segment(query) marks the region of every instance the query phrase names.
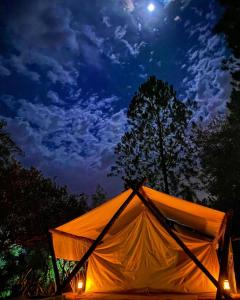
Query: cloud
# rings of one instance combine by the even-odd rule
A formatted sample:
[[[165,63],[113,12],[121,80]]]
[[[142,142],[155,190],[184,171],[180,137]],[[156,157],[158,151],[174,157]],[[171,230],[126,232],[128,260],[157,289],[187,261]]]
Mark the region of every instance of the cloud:
[[[5,64],[7,64],[16,71],[34,81],[39,82],[43,74],[47,76],[53,83],[72,84],[76,84],[77,71],[72,62],[72,57],[77,54],[79,47],[77,35],[77,31],[72,28],[72,13],[67,7],[59,5],[56,0],[49,2],[37,0],[30,3],[24,0],[15,5],[12,2],[12,7],[4,18],[5,28],[11,42],[11,47],[16,50],[5,58]],[[35,67],[40,66],[40,70]]]
[[[125,26],[121,27],[123,26],[117,26],[114,33],[115,37],[115,38],[120,39],[121,39],[126,35],[127,29],[126,31],[127,27],[125,24]]]
[[[191,2],[193,0],[180,0],[181,6],[181,10],[183,10],[187,8]]]
[[[103,16],[102,21],[104,25],[105,23],[106,27],[110,28],[111,26],[110,22],[110,18],[107,16]]]
[[[50,90],[49,90],[47,94],[47,96],[51,101],[52,104],[60,105],[64,105],[66,103],[61,99],[60,98],[57,92]]]
[[[224,40],[220,37],[212,34],[213,21],[215,20],[213,12],[211,10],[206,16],[207,24],[199,23],[193,26],[188,26],[189,38],[197,37],[196,42],[187,52],[186,59],[187,57],[187,62],[181,68],[187,72],[187,76],[183,80],[182,86],[186,91],[186,96],[191,99],[195,99],[199,105],[199,109],[196,113],[195,118],[201,117],[207,122],[217,115],[225,113],[226,106],[231,90],[230,76],[229,72],[222,69],[222,62],[226,57],[227,54]]]
[[[176,16],[174,19],[175,23],[176,22],[182,21],[181,20],[180,16]]]
[[[122,43],[126,46],[129,51],[130,54],[135,57],[140,53],[141,48],[145,46],[145,42],[141,41],[140,43],[134,43],[133,45],[128,42],[127,40],[123,39],[122,38]]]
[[[10,76],[11,75],[11,71],[7,68],[1,65],[0,66],[0,76]]]
[[[129,0],[120,2],[110,0],[108,4],[96,2],[93,3],[94,9],[89,9],[89,3],[85,2],[79,6],[78,2],[70,1],[45,1],[37,0],[30,3],[25,0],[18,1],[14,0],[13,1],[7,15],[1,15],[4,26],[4,32],[8,37],[7,41],[4,40],[5,46],[9,51],[7,54],[2,52],[3,57],[0,64],[0,76],[9,76],[11,73],[16,72],[21,75],[37,84],[43,84],[49,79],[54,86],[58,84],[65,85],[78,85],[78,79],[84,66],[89,65],[94,68],[101,70],[108,67],[108,63],[121,64],[130,56],[137,57],[144,43],[141,36],[136,34],[140,25],[139,21],[134,13],[128,14],[120,8],[124,7],[129,12],[135,11],[134,1]],[[150,30],[146,25],[143,29]]]
[[[92,26],[87,25],[83,25],[82,28],[82,30],[86,37],[94,44],[99,48],[103,45],[104,39],[100,37],[99,38],[94,30],[94,27]]]
[[[114,64],[121,64],[120,59],[119,55],[120,56],[118,53],[114,54],[116,53],[111,53],[108,55],[111,60]]]
[[[132,12],[133,12],[135,8],[133,0],[122,0],[123,6],[127,11]]]
[[[72,27],[72,14],[69,8],[63,5],[58,5],[57,1],[52,1],[50,2],[37,0],[30,3],[23,1],[14,9],[9,12],[10,14],[11,22],[7,22],[8,30],[16,38],[12,41],[16,48],[20,50],[24,47],[41,50],[55,51],[60,48],[66,48],[73,51],[78,49],[78,45],[76,39],[76,32]]]
[[[11,65],[15,68],[16,71],[21,74],[28,77],[34,81],[39,81],[40,79],[40,74],[36,73],[38,72],[30,71],[28,67],[27,68],[27,63],[24,62],[25,58],[24,57],[19,55],[20,56],[12,55],[10,61]]]
[[[15,108],[15,99],[13,95],[4,94],[0,96],[0,101],[1,105],[3,103],[8,109],[13,111]]]
[[[86,62],[88,62],[88,64],[97,68],[98,69],[102,69],[102,62],[100,54],[97,48],[94,46],[88,43],[84,43],[81,47],[82,49],[82,54]]]
[[[19,99],[15,117],[7,118],[9,130],[13,133],[17,144],[22,148],[25,153],[23,160],[25,165],[33,165],[41,169],[47,176],[57,176],[60,183],[66,183],[74,191],[89,192],[98,181],[107,183],[106,176],[110,166],[114,160],[114,147],[121,137],[126,128],[126,112],[124,108],[117,111],[112,111],[113,104],[118,101],[117,97],[113,95],[108,97],[102,98],[95,94],[91,95],[89,98],[81,99],[68,109],[57,106],[53,102],[59,102],[59,97],[57,93],[53,91],[49,91],[47,96],[52,100],[53,105],[46,105],[39,103],[30,102],[25,99]],[[13,97],[10,94],[4,97],[6,103],[12,102]]]

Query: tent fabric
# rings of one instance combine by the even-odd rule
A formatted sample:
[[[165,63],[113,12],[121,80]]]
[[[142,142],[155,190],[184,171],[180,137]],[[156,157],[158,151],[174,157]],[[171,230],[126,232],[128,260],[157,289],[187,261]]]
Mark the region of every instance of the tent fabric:
[[[53,243],[54,247],[54,251],[57,258],[60,258],[71,261],[77,261],[81,259],[81,258],[90,246],[91,242],[89,240],[89,242],[85,239],[77,239],[72,237],[66,236],[54,230],[53,230],[49,232],[53,233],[52,234]]]
[[[160,211],[164,213],[166,217],[173,220],[197,230],[203,233],[214,237],[218,236],[225,214],[223,212],[206,207],[198,204],[174,197],[160,192],[147,187],[143,187],[143,190],[148,198],[150,198],[160,210]]]
[[[186,293],[211,292],[216,289],[209,280],[202,272],[182,250],[163,228],[159,225],[156,219],[147,211],[143,211],[132,223],[123,230],[98,247],[89,260],[87,275],[86,291],[103,292],[125,291],[150,292],[171,292]],[[207,242],[192,238],[179,234],[179,236],[217,280],[219,268],[218,261],[215,249],[211,242]]]
[[[116,221],[104,238],[102,243],[98,245],[88,261],[86,292],[119,292],[123,291],[136,292],[166,292],[193,293],[212,292],[216,290],[211,282],[174,241],[136,195]],[[145,197],[151,199],[167,218],[197,230],[205,234],[212,236],[212,240],[208,240],[178,232],[176,233],[217,280],[219,271],[219,265],[216,250],[216,239],[221,231],[225,213],[167,195],[144,186],[140,191]],[[52,231],[54,248],[56,257],[71,260],[79,260],[90,245],[86,239],[95,240],[104,227],[132,192],[131,188],[111,200],[83,215],[67,223],[56,228],[57,232]],[[65,236],[59,232],[71,234]]]
[[[225,214],[222,212],[174,197],[160,192],[144,186],[142,189],[145,195],[152,200],[166,217],[204,233],[214,237],[218,235]],[[98,235],[117,210],[132,192],[132,189],[127,190],[116,197],[106,202],[100,206],[77,218],[63,225],[56,228],[61,231],[91,239],[96,239]],[[114,230],[109,231],[109,235],[116,233],[120,230],[141,212],[143,205],[136,195],[118,218],[117,224],[114,226]]]

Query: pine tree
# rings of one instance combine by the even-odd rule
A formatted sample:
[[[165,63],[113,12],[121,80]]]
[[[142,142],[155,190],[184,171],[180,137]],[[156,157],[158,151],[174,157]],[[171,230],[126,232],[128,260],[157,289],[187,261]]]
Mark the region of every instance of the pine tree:
[[[192,168],[189,156],[189,142],[186,134],[191,116],[191,110],[181,101],[177,97],[173,87],[153,76],[141,85],[130,103],[127,115],[128,119],[128,130],[123,136],[120,142],[115,148],[116,160],[115,165],[112,166],[110,176],[117,175],[121,175],[124,181],[139,181],[143,178],[147,178],[149,185],[164,192],[173,194],[182,195],[187,193],[190,197],[192,191],[188,183],[191,176],[190,171]]]

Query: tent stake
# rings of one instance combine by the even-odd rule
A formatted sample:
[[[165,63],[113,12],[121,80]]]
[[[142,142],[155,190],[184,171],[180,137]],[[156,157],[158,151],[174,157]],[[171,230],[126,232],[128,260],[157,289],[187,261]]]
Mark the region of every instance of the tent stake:
[[[233,211],[230,211],[226,213],[226,227],[224,235],[224,240],[222,250],[221,260],[220,264],[219,279],[218,278],[219,287],[217,288],[216,299],[217,300],[223,299],[222,298],[222,289],[220,288],[222,284],[224,278],[227,279],[228,277],[228,272],[227,268],[228,266],[229,248],[231,232],[231,225],[232,221]]]
[[[151,212],[154,215],[161,225],[177,243],[196,265],[209,279],[217,288],[217,289],[221,289],[221,287],[218,282],[212,275],[198,259],[185,244],[169,226],[166,221],[165,217],[150,199],[146,200],[144,196],[138,191],[137,190],[137,195],[144,204]],[[226,299],[231,299],[231,297],[223,291],[222,292],[223,294]]]
[[[72,271],[62,284],[58,292],[61,292],[70,282],[84,264],[89,257],[93,252],[109,230],[112,226],[116,220],[127,206],[135,195],[142,184],[142,182],[136,186],[137,187],[133,189],[133,191],[125,201],[120,207],[107,224],[97,238],[92,244],[87,251],[76,265]]]
[[[57,267],[56,258],[54,250],[52,237],[50,232],[48,232],[47,235],[49,247],[50,252],[53,266],[54,273],[56,286],[56,294],[58,294],[58,292],[60,289],[60,279],[59,272]]]

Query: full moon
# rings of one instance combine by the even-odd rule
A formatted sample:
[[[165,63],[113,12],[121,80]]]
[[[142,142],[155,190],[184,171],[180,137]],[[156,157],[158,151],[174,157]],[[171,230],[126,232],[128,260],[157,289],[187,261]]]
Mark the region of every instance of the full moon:
[[[153,3],[149,3],[149,6],[148,4],[147,8],[149,12],[153,12],[155,9],[155,5]]]

